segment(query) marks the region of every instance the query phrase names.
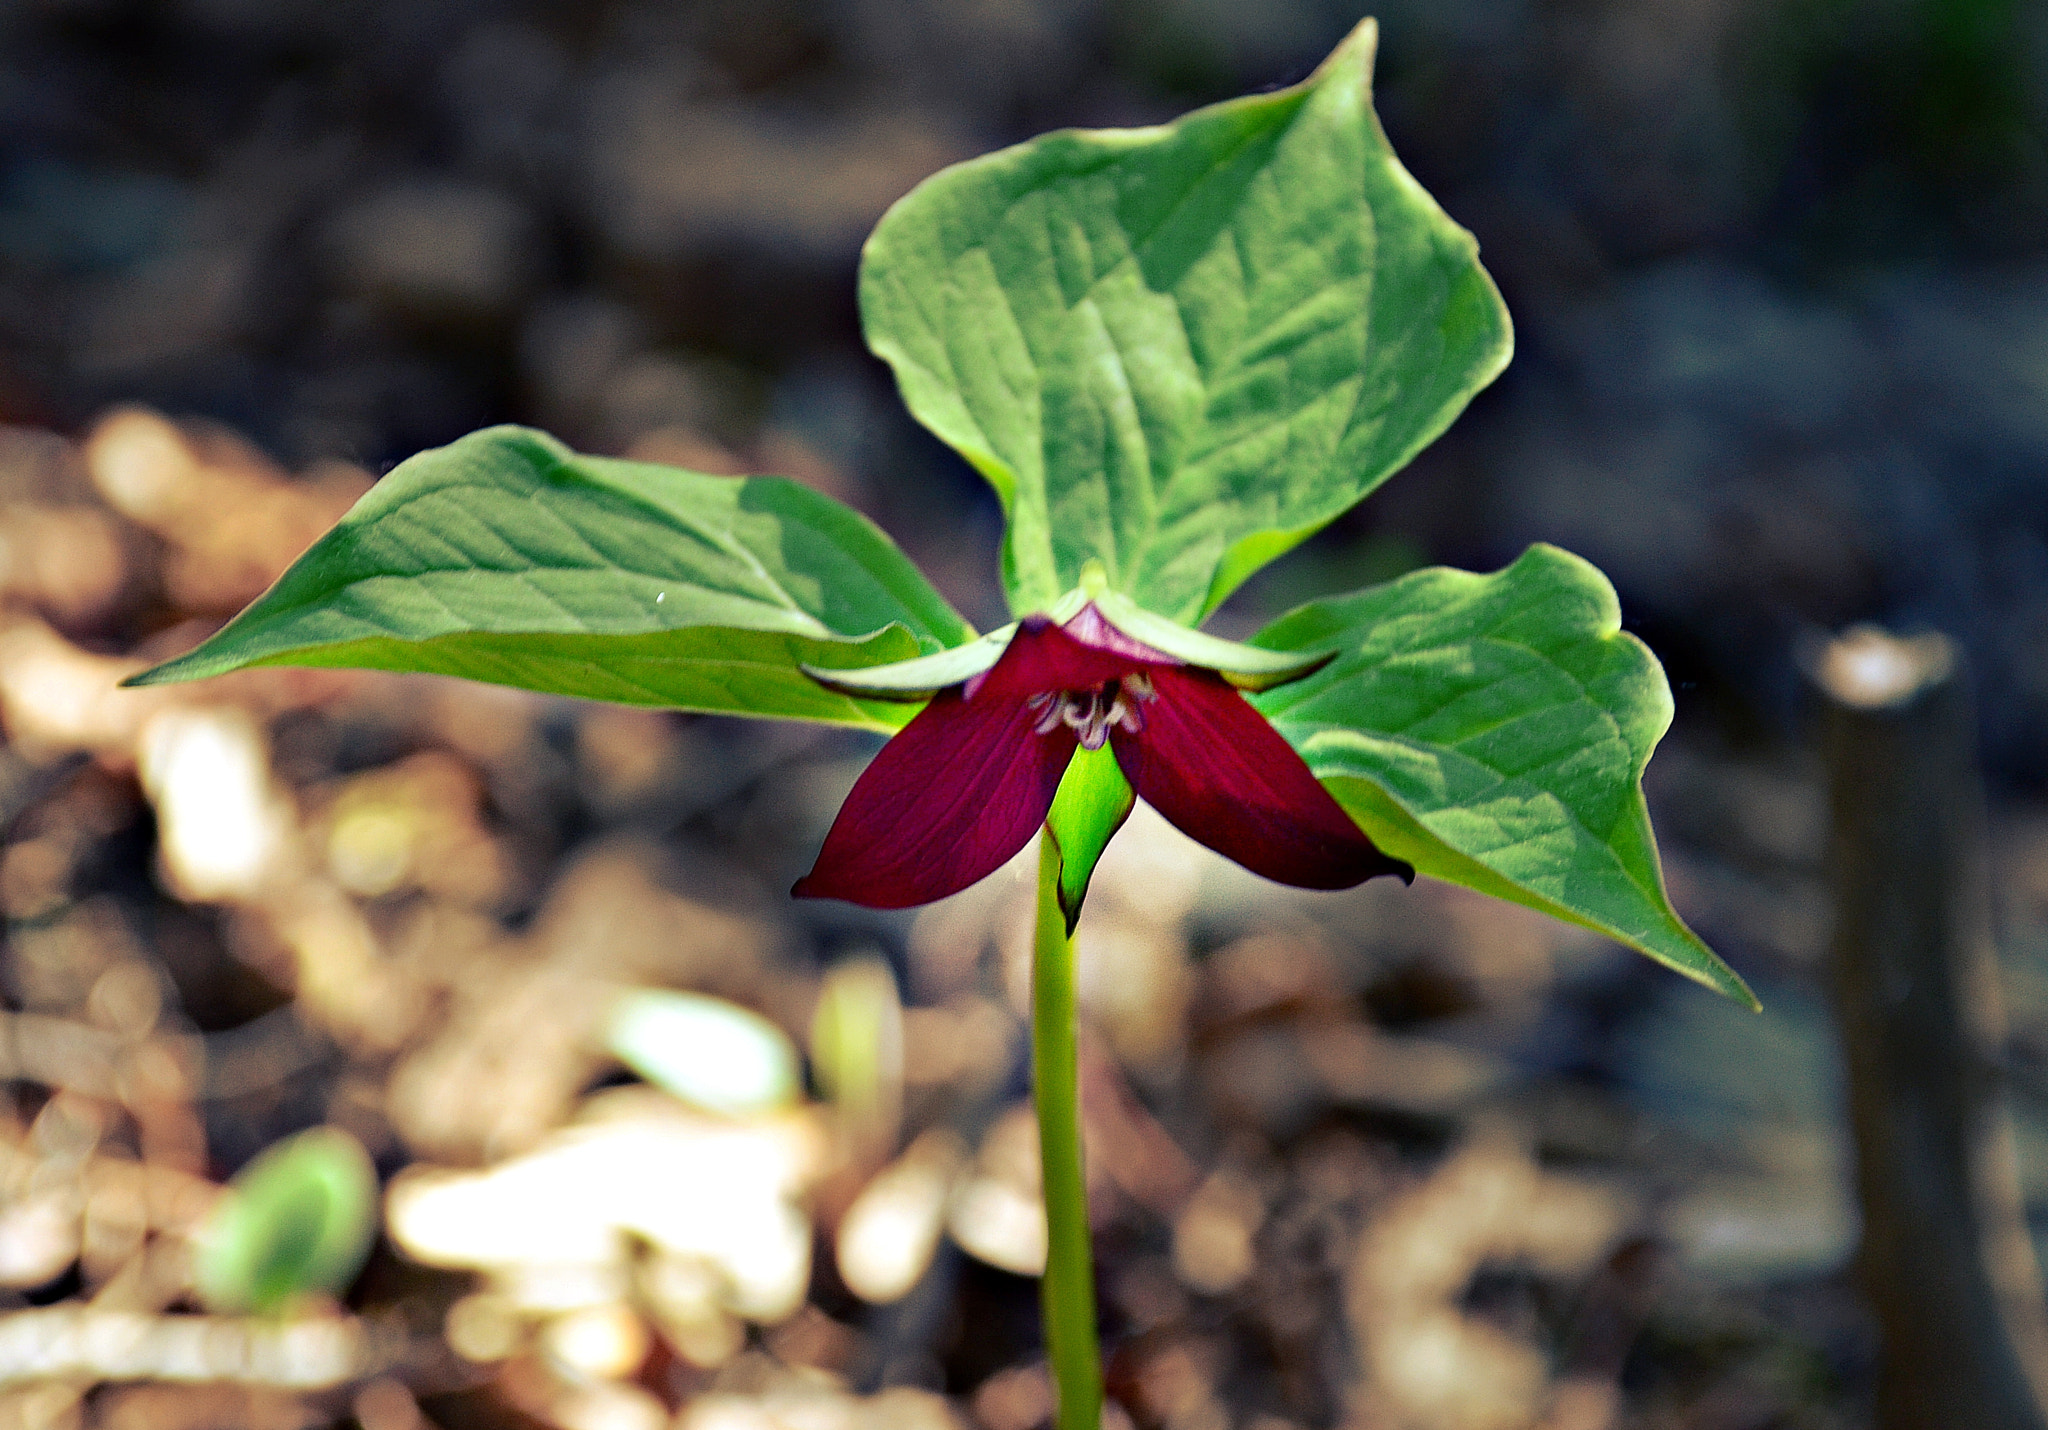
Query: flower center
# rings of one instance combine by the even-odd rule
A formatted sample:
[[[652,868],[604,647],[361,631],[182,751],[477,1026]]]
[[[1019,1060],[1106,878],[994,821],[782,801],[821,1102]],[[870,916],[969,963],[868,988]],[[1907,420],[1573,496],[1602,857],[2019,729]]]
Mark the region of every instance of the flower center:
[[[1153,683],[1145,673],[1136,672],[1081,691],[1042,692],[1028,698],[1026,707],[1038,716],[1034,729],[1040,735],[1049,734],[1063,724],[1074,729],[1082,746],[1090,751],[1102,748],[1112,728],[1120,725],[1135,734],[1143,728],[1142,704],[1156,698]]]

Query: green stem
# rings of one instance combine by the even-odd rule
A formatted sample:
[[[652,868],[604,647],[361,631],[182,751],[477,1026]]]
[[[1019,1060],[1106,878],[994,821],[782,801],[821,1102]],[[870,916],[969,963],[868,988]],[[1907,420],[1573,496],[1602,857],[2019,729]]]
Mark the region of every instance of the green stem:
[[[1057,844],[1048,834],[1041,836],[1034,963],[1033,1023],[1035,1104],[1039,1125],[1048,1250],[1042,1289],[1042,1311],[1049,1358],[1058,1392],[1057,1430],[1099,1430],[1102,1390],[1079,1106],[1077,1023],[1078,984],[1074,946],[1059,902],[1060,856]]]

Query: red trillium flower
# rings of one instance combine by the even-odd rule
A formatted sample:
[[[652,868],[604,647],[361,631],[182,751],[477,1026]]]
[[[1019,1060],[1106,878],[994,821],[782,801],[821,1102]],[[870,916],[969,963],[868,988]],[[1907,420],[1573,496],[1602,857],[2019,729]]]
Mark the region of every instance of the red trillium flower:
[[[811,670],[813,678],[863,696],[931,694],[929,703],[885,745],[852,788],[813,868],[792,890],[799,897],[835,897],[877,909],[905,907],[937,900],[975,883],[1007,862],[1044,823],[1075,750],[1109,747],[1135,794],[1195,840],[1265,877],[1297,887],[1338,890],[1383,873],[1413,878],[1410,866],[1379,851],[1232,681],[1260,687],[1304,675],[1325,662],[1242,647],[1175,627],[1111,595],[1088,601],[1063,622],[1041,613],[966,648],[872,672]],[[1127,634],[1132,625],[1197,655],[1228,652],[1256,669],[1229,677]],[[941,685],[932,678],[977,665],[977,672]],[[1114,602],[1122,628],[1099,608]]]

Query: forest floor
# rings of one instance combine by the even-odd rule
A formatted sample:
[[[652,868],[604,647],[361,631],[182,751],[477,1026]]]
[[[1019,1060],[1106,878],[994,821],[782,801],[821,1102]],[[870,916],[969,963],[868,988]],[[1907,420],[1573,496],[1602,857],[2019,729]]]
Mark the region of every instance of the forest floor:
[[[342,465],[287,474],[230,433],[113,412],[80,444],[32,428],[0,430],[0,915],[0,1074],[0,1425],[565,1427],[582,1430],[1041,1425],[1049,1407],[1031,1275],[1041,1255],[1024,1030],[1031,878],[1014,866],[939,906],[892,916],[786,898],[873,741],[841,733],[581,704],[425,677],[280,670],[139,692],[116,681],[187,644],[256,591],[369,480]],[[1110,850],[1083,925],[1086,1117],[1113,1413],[1146,1430],[1370,1427],[1741,1430],[1859,1423],[1872,1355],[1850,1268],[1857,1232],[1832,1035],[1817,973],[1826,943],[1825,798],[1811,761],[1731,751],[1681,728],[1653,763],[1649,787],[1676,904],[1757,985],[1757,1017],[1582,931],[1430,881],[1308,896],[1243,875],[1141,810]],[[197,1318],[190,1250],[225,1177],[279,1137],[329,1122],[369,1148],[386,1190],[380,1244],[346,1301],[176,1340]],[[637,988],[694,989],[760,1012],[807,1047],[822,990],[858,993],[874,1045],[776,1111],[721,1118],[637,1081],[606,1048],[609,1011]],[[2048,814],[2004,808],[1995,817],[2015,1067],[2037,1067],[2048,1047]],[[2020,1143],[2031,1203],[2048,1207],[2048,1116],[2023,1104]],[[318,1333],[326,1351],[266,1357],[262,1338]]]

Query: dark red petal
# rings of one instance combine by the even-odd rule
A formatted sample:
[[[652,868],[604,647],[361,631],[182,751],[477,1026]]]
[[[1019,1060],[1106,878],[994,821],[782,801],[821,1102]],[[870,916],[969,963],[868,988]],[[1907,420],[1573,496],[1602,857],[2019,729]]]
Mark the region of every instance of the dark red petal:
[[[1091,601],[1058,629],[1083,645],[1106,652],[1125,656],[1138,663],[1184,664],[1175,657],[1135,639],[1111,623]]]
[[[1043,616],[1024,617],[1005,652],[990,670],[968,686],[972,699],[994,697],[1020,700],[1037,693],[1087,690],[1134,672],[1156,668],[1153,662],[1131,652],[1150,652],[1150,648],[1126,640],[1129,651],[1081,639]],[[1095,633],[1077,617],[1084,634]]]
[[[1045,819],[1078,739],[1065,725],[1044,736],[1034,733],[1035,716],[1018,697],[1006,698],[985,689],[973,700],[955,691],[942,691],[884,746],[853,787],[827,836],[815,866],[791,891],[798,897],[833,897],[875,908],[901,908],[929,902],[959,891],[996,870],[1029,841]]]
[[[1316,779],[1298,754],[1237,691],[1212,672],[1186,668],[1153,668],[1156,698],[1142,705],[1143,729],[1135,735],[1119,727],[1110,734],[1120,765],[1138,795],[1183,832],[1256,873],[1287,885],[1320,889],[1347,888],[1380,873],[1413,879],[1412,867],[1379,851]]]

